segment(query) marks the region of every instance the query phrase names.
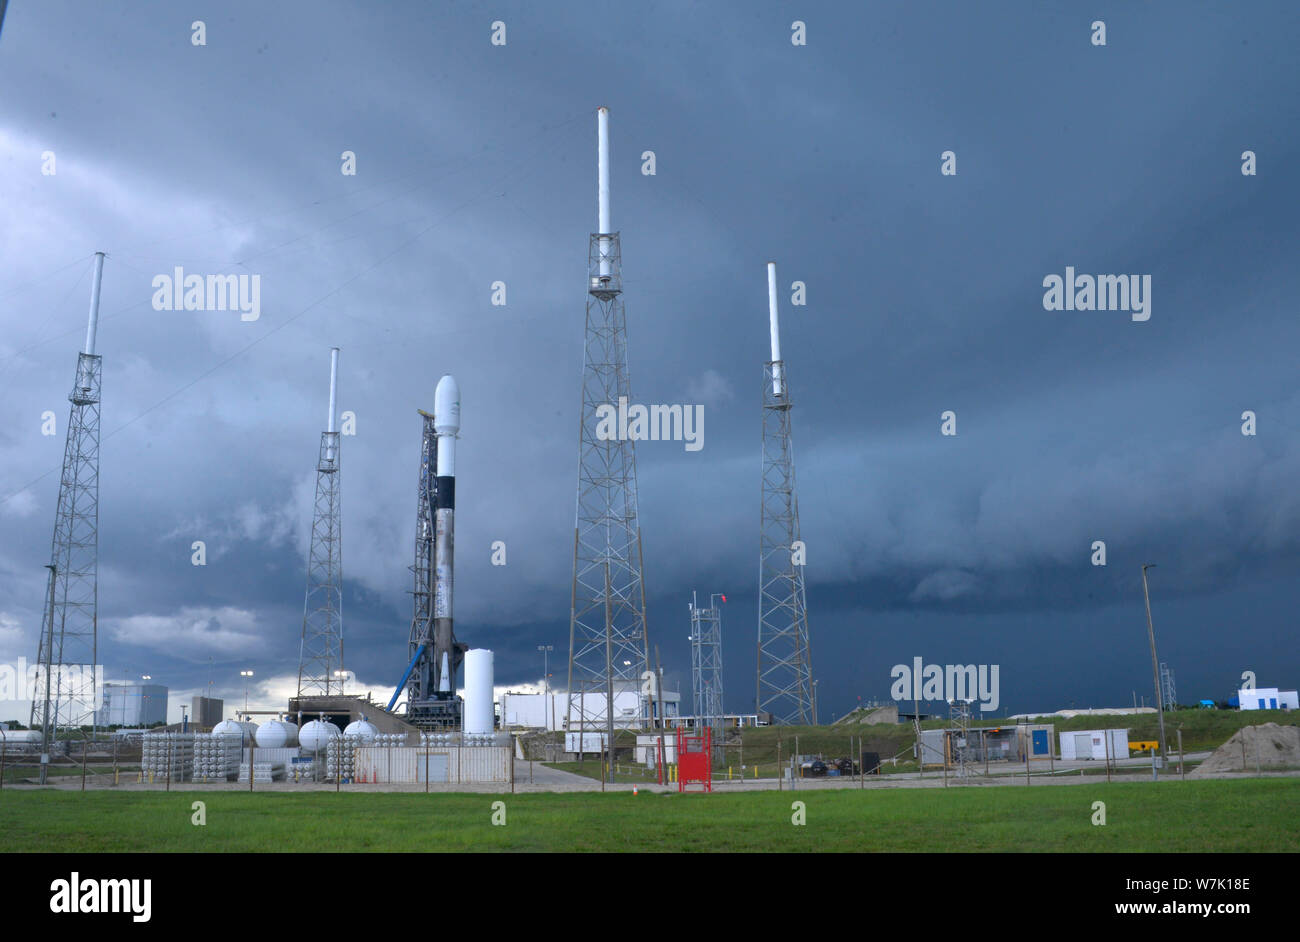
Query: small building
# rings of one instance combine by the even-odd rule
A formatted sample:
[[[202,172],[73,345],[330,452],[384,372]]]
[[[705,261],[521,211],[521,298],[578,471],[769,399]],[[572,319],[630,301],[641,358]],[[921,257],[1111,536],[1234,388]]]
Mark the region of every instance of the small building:
[[[1129,729],[1106,729],[1104,730],[1072,731],[1063,731],[1059,734],[1060,740],[1060,756],[1062,760],[1112,759],[1129,757]]]
[[[1030,760],[1049,761],[1053,758],[1051,744],[1052,725],[1048,724],[1009,724],[995,727],[970,727],[963,738],[958,730],[950,728],[923,730],[921,736],[921,757],[924,765],[954,767],[959,759],[982,764],[989,762],[1026,762],[1026,753]]]
[[[1300,708],[1297,700],[1298,694],[1296,690],[1286,691],[1275,688],[1264,688],[1242,689],[1238,692],[1237,698],[1240,710],[1282,709],[1287,710]]]
[[[636,737],[635,762],[650,767],[658,767],[659,761],[661,738],[661,734],[641,734]],[[676,763],[676,733],[665,731],[662,736],[663,763],[668,764]]]

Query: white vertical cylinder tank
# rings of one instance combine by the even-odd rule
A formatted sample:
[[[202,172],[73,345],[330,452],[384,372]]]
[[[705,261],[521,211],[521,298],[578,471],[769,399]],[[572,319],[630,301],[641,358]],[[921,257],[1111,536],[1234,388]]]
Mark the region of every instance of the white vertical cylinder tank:
[[[463,732],[467,735],[493,734],[494,730],[494,655],[490,649],[472,649],[466,652],[464,660],[465,695]]]

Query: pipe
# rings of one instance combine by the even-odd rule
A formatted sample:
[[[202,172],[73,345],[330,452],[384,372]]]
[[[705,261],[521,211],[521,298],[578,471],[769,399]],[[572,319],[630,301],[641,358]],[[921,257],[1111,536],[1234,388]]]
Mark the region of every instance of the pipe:
[[[420,644],[410,662],[405,670],[392,698],[390,700],[386,709],[390,712],[403,691],[410,676],[424,650],[425,644]]]
[[[771,356],[773,385],[773,396],[778,397],[783,396],[783,384],[782,377],[783,367],[780,350],[779,321],[777,294],[776,263],[770,260],[767,264]]]
[[[610,234],[612,230],[610,207],[610,181],[608,107],[601,106],[597,109],[598,125],[598,232],[603,236]],[[600,276],[608,276],[610,272],[610,241],[603,237],[600,241]]]
[[[93,356],[95,352],[99,310],[101,282],[105,252],[96,252],[88,326],[86,338],[85,353]]]

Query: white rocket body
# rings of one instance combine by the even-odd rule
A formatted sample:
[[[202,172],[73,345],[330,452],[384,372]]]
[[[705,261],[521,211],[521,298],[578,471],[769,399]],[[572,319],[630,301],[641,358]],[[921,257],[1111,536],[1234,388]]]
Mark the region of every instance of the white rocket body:
[[[434,579],[434,623],[435,649],[444,652],[439,688],[443,693],[451,690],[451,666],[445,652],[451,649],[453,630],[455,468],[456,437],[460,429],[460,393],[456,379],[445,374],[438,383],[435,394],[434,425],[437,442],[437,505],[435,515]]]

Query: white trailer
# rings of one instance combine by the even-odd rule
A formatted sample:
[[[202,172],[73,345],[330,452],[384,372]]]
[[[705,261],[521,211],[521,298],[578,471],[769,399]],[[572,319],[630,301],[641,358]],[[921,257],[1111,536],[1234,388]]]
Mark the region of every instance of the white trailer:
[[[1061,760],[1113,759],[1129,757],[1128,729],[1107,729],[1105,730],[1073,731],[1062,731],[1059,735]]]
[[[570,732],[565,734],[565,751],[571,753],[600,754],[604,749],[606,734],[598,732],[586,732],[582,733]]]

